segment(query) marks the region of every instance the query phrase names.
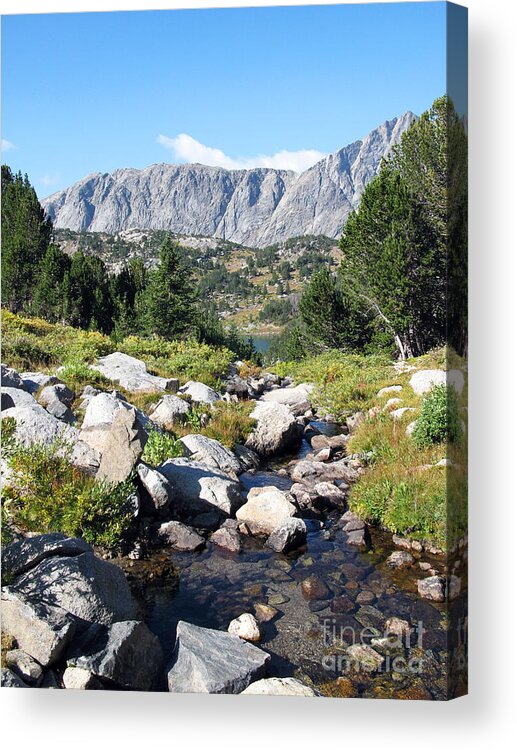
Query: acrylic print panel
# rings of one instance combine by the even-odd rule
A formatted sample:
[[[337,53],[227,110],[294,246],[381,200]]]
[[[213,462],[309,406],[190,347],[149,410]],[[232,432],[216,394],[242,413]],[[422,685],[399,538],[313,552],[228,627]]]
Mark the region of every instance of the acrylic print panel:
[[[3,336],[2,395],[2,685],[15,687],[261,694],[324,697],[444,700],[465,694],[467,558],[467,173],[466,9],[433,2],[18,16],[2,18],[3,67],[2,266]]]

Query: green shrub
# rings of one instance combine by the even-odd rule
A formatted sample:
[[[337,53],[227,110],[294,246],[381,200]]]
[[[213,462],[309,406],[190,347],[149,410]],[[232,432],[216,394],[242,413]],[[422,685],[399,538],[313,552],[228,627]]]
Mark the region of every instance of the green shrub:
[[[171,433],[163,432],[153,429],[150,433],[142,455],[142,460],[155,468],[169,458],[180,457],[184,455],[182,443]]]
[[[451,386],[439,385],[434,387],[423,400],[420,413],[412,434],[413,440],[418,446],[425,447],[438,443],[454,443],[461,437],[462,429],[459,414],[458,403],[455,390]]]
[[[89,367],[86,363],[79,360],[73,360],[67,362],[59,372],[59,377],[70,389],[76,393],[80,392],[87,384],[99,388],[113,389],[113,383],[107,378],[99,372]]]
[[[96,481],[69,463],[69,451],[66,445],[57,441],[51,446],[36,444],[26,447],[17,444],[9,451],[8,462],[12,472],[8,485],[4,488],[2,500],[2,521],[9,519],[23,530],[41,533],[59,531],[72,536],[80,536],[90,543],[109,548],[116,546],[131,522],[131,515],[123,508],[134,487],[131,480],[115,485]]]

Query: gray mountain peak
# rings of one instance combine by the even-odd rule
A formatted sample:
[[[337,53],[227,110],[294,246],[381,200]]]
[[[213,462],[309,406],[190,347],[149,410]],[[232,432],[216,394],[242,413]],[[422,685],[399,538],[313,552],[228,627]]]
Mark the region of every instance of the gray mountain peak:
[[[68,188],[54,194],[41,202],[56,228],[114,233],[129,229],[165,229],[176,233],[219,237],[249,246],[261,247],[304,234],[322,234],[332,237],[339,236],[349,213],[357,207],[364,188],[378,171],[382,158],[388,154],[415,117],[410,111],[382,124],[365,137],[329,155],[302,173],[266,168],[243,170],[229,170],[197,164],[156,164],[141,170],[130,168],[117,169],[111,174],[91,174]]]

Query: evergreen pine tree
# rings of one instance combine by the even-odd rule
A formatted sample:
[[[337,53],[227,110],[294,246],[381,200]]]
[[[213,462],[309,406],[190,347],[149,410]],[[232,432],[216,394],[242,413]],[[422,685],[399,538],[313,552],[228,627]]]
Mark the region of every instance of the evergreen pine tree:
[[[313,276],[309,284],[303,293],[299,305],[299,314],[304,325],[309,339],[325,347],[332,348],[339,348],[345,343],[346,313],[343,302],[343,298],[329,269],[325,266]]]
[[[38,278],[34,293],[34,298],[32,310],[36,315],[52,322],[58,322],[66,319],[65,310],[65,298],[68,291],[65,287],[64,280],[70,268],[70,258],[63,253],[57,245],[50,244],[40,265]]]
[[[143,331],[148,335],[156,334],[168,339],[184,336],[194,331],[196,321],[193,286],[189,271],[182,262],[178,246],[171,238],[167,238],[160,249],[158,268],[149,274],[149,281],[140,301],[140,323]]]
[[[39,271],[39,265],[45,254],[51,238],[52,226],[50,219],[45,217],[44,212],[40,205],[36,194],[27,177],[22,177],[21,173],[13,175],[9,167],[2,165],[2,209],[1,213],[2,233],[2,258],[1,262],[2,284],[2,302],[11,312],[29,311]]]

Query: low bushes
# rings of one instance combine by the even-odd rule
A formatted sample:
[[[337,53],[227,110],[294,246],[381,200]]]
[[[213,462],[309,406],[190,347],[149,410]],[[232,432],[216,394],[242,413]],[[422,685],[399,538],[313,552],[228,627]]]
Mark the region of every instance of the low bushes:
[[[172,434],[152,429],[149,434],[141,459],[151,466],[156,467],[168,459],[183,456],[183,446],[179,440]]]
[[[129,336],[119,342],[114,342],[111,338],[96,331],[89,331],[47,322],[41,319],[24,317],[4,311],[2,316],[3,332],[3,360],[20,371],[48,369],[64,365],[79,382],[86,370],[81,372],[80,367],[92,362],[100,356],[119,351],[143,360],[150,372],[167,377],[177,377],[183,382],[190,380],[199,380],[213,387],[219,387],[221,376],[227,372],[234,355],[229,349],[210,345],[193,340],[168,341],[159,337],[144,338]],[[92,375],[88,375],[88,382],[93,385]]]
[[[2,503],[2,517],[3,525],[10,521],[24,531],[43,533],[60,531],[71,536],[80,536],[90,543],[108,548],[115,547],[129,526],[132,517],[125,507],[127,499],[135,488],[131,480],[115,485],[95,480],[69,464],[68,447],[58,442],[50,446],[36,444],[27,448],[10,440],[6,446],[4,437],[3,451],[11,471],[8,484],[3,490]]]
[[[434,387],[423,399],[419,416],[412,434],[413,439],[418,446],[425,447],[444,442],[454,443],[461,437],[462,427],[459,415],[458,402],[455,390],[451,386],[439,385]]]
[[[180,436],[190,434],[194,431],[213,439],[217,440],[231,450],[238,443],[244,443],[255,426],[255,420],[249,416],[255,404],[251,402],[229,403],[222,401],[216,404],[212,409],[195,404],[187,418],[186,424],[174,426],[174,433]]]

